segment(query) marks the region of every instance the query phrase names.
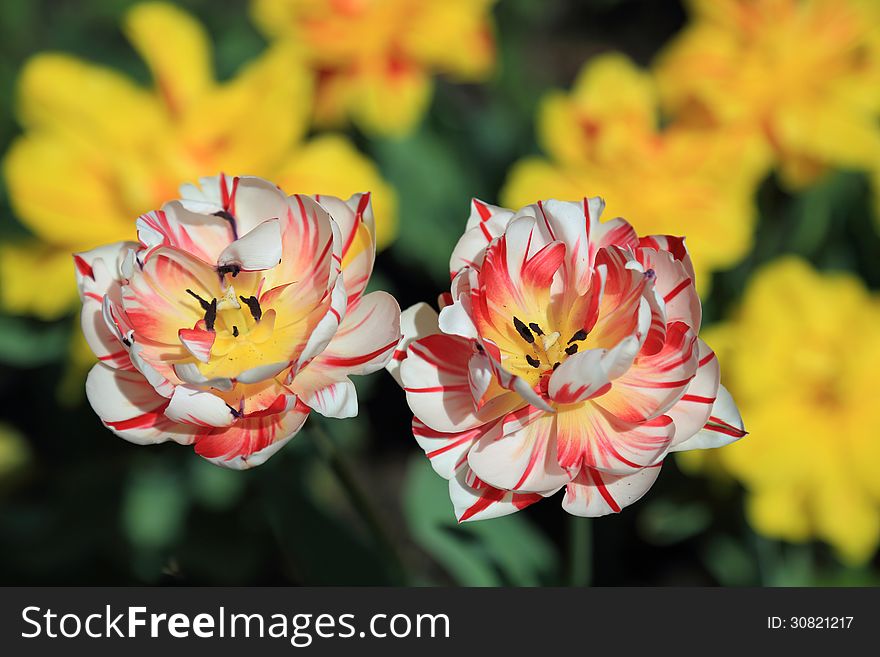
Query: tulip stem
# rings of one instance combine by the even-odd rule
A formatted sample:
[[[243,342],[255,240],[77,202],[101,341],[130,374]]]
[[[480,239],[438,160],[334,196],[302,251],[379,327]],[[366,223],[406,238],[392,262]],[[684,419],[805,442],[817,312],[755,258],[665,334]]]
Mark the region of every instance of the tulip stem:
[[[392,533],[379,512],[359,482],[352,466],[342,453],[326,430],[317,422],[313,422],[309,431],[318,450],[337,478],[354,510],[358,513],[373,535],[378,548],[388,558],[393,584],[398,585],[407,585],[410,580],[409,574]]]
[[[591,518],[572,516],[568,520],[568,585],[574,587],[585,587],[590,586],[592,577],[592,565],[593,551]]]

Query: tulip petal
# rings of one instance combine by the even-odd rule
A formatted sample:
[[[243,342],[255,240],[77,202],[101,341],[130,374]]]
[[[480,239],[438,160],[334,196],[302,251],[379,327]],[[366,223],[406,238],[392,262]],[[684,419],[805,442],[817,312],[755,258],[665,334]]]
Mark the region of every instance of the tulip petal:
[[[189,210],[179,201],[172,201],[164,205],[162,209],[149,212],[140,216],[137,221],[138,240],[148,249],[163,245],[182,250],[208,263],[214,263],[225,248],[233,241],[234,233],[229,222],[221,217]]]
[[[86,381],[86,395],[93,409],[107,428],[126,440],[141,445],[161,443],[170,440],[182,444],[190,444],[194,440],[196,428],[175,422],[166,417],[164,412],[170,401],[159,395],[147,381],[138,372],[117,370],[99,362],[90,371]]]
[[[385,368],[402,387],[399,371],[401,362],[407,357],[407,347],[415,340],[439,333],[438,318],[437,312],[426,303],[418,303],[401,312],[400,320],[401,338],[391,358]]]
[[[485,250],[492,241],[501,236],[514,216],[512,211],[492,205],[476,199],[471,200],[471,210],[464,233],[454,248],[450,260],[450,272],[453,277],[465,266],[478,268],[482,263]]]
[[[165,415],[173,421],[205,427],[219,427],[228,426],[236,420],[235,412],[228,406],[224,400],[210,392],[187,386],[180,385],[175,387],[169,403],[165,410]]]
[[[315,200],[326,209],[339,228],[341,243],[341,265],[350,305],[362,295],[371,275],[375,257],[375,223],[372,206],[372,196],[369,192],[352,195],[346,202],[334,196],[316,195]]]
[[[270,219],[258,225],[242,237],[228,245],[219,256],[217,260],[218,268],[237,268],[243,271],[260,271],[273,268],[281,262],[282,255],[281,225],[278,219]]]
[[[688,386],[686,392],[676,404],[665,413],[673,419],[675,426],[675,436],[670,451],[678,451],[678,447],[701,430],[708,421],[717,396],[720,378],[720,370],[717,357],[703,340],[698,339],[698,366],[696,374]]]
[[[667,412],[682,396],[696,374],[699,362],[697,338],[685,323],[677,322],[670,325],[665,345],[658,353],[649,356],[639,355],[628,370],[614,380],[610,389],[594,402],[624,422],[640,422],[654,418]]]
[[[358,416],[358,402],[356,389],[352,381],[347,378],[341,381],[333,381],[306,394],[298,393],[303,403],[325,417],[343,419]],[[295,380],[291,388],[298,391]]]
[[[558,457],[560,466],[575,473],[582,466],[597,469],[610,474],[627,474],[656,463],[667,453],[673,437],[675,428],[669,416],[662,416],[640,423],[626,423],[616,418],[591,402],[585,402],[580,404],[559,408],[556,417],[557,423]]]
[[[628,336],[611,349],[591,349],[571,355],[552,373],[548,387],[548,393],[555,402],[562,404],[571,404],[584,401],[608,393],[612,386],[611,380],[627,369],[637,354],[640,345],[636,336]]]
[[[709,419],[703,429],[687,440],[675,446],[671,451],[683,451],[693,449],[705,449],[721,447],[736,441],[747,435],[741,416],[732,397],[729,392],[723,385],[719,385],[716,399],[713,405]]]
[[[524,403],[516,394],[506,393],[490,401],[477,411],[471,394],[468,380],[469,360],[476,351],[473,343],[462,338],[437,334],[414,341],[407,349],[408,357],[401,363],[400,374],[408,402],[416,417],[436,431],[457,432],[469,429],[496,418]]]
[[[491,422],[466,431],[449,433],[436,431],[425,424],[417,418],[413,418],[412,425],[412,430],[417,443],[425,452],[435,472],[447,480],[453,478],[457,469],[467,462],[467,454],[474,442],[498,425],[498,422]]]
[[[483,520],[504,516],[514,513],[542,499],[543,495],[535,493],[519,493],[501,490],[479,482],[477,486],[469,485],[468,480],[474,479],[470,470],[466,465],[457,470],[454,477],[449,480],[449,492],[456,518],[460,522]]]
[[[531,406],[527,406],[504,416],[496,430],[484,434],[468,453],[468,464],[480,480],[492,486],[508,490],[527,492],[545,492],[557,489],[571,480],[570,474],[558,464],[556,445],[556,424],[554,415]]]
[[[400,313],[397,301],[389,293],[378,291],[359,298],[348,310],[337,331],[322,353],[310,362],[307,369],[313,368],[339,372],[341,376],[348,375],[366,375],[383,368],[390,360],[401,338],[399,318]]]
[[[613,475],[589,468],[582,470],[576,480],[566,486],[566,491],[562,504],[564,510],[573,515],[585,517],[597,517],[620,512],[621,509],[634,503],[646,493],[657,479],[661,468],[659,464],[625,475]]]
[[[296,435],[308,416],[308,408],[298,403],[293,407],[277,413],[241,419],[230,426],[212,429],[197,436],[195,444],[195,452],[217,465],[238,470],[248,469],[262,464]]]

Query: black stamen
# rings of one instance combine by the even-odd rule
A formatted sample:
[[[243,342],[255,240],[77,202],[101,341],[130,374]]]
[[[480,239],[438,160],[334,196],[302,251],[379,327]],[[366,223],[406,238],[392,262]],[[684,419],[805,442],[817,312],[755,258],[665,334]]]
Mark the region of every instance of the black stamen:
[[[233,325],[233,330],[232,332],[234,337],[238,337],[239,335],[239,331],[237,327],[238,326]]]
[[[481,344],[477,343],[475,343],[475,346],[478,352],[482,353],[484,352],[484,348]]]
[[[127,337],[123,336],[122,338],[122,342],[126,347],[130,347],[132,346],[132,342]]]
[[[588,335],[587,331],[583,329],[579,329],[568,341],[567,344],[570,344],[574,342],[584,340]]]
[[[236,264],[230,264],[228,265],[222,265],[217,267],[217,272],[221,277],[227,273],[231,274],[234,279],[241,271],[241,266]]]
[[[221,210],[214,213],[214,215],[224,219],[229,223],[231,228],[234,240],[238,239],[236,220],[234,216],[226,210]]]
[[[190,289],[187,289],[184,291],[196,299],[199,303],[202,309],[206,311],[210,308],[210,303],[203,299],[197,294]]]
[[[246,297],[240,296],[241,301],[248,307],[252,315],[256,321],[260,320],[262,315],[262,311],[258,299],[254,296]]]
[[[559,362],[555,362],[552,367],[553,370],[555,371],[560,365],[560,363]]]
[[[206,330],[210,331],[214,330],[214,325],[216,320],[217,312],[217,300],[215,297],[211,302],[206,310],[204,319],[206,326]]]
[[[540,361],[530,355],[526,355],[526,359],[530,366],[534,368],[539,368],[540,366]]]
[[[516,317],[513,317],[513,322],[515,328],[519,334],[527,343],[532,344],[535,340],[534,336],[528,327],[520,320]]]
[[[579,344],[575,343],[569,346],[565,349],[565,353],[569,355],[571,355],[575,354],[578,350],[578,345]]]
[[[537,323],[533,322],[528,324],[529,327],[533,332],[539,336],[543,336],[544,334],[543,330],[540,327]]]

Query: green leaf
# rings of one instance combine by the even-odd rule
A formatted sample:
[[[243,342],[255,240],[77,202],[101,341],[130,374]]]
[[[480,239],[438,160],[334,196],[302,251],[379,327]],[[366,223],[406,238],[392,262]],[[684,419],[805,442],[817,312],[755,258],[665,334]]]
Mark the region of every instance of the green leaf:
[[[404,511],[414,540],[443,567],[458,584],[466,586],[535,586],[555,581],[558,569],[558,559],[554,546],[521,513],[496,519],[457,524],[448,493],[448,483],[436,474],[424,457],[415,457],[409,464],[404,489]]]
[[[638,517],[638,528],[645,540],[656,545],[671,545],[688,539],[704,531],[711,522],[711,514],[708,508],[700,502],[682,503],[676,503],[667,499],[660,498],[650,500],[643,508]]]
[[[34,367],[62,359],[66,354],[69,342],[69,325],[65,323],[42,325],[22,317],[0,316],[0,362],[19,367]]]
[[[469,210],[468,199],[474,195],[476,187],[470,182],[474,175],[468,175],[469,164],[460,160],[446,141],[436,134],[424,130],[405,139],[375,142],[374,149],[383,173],[399,192],[401,225],[398,237],[390,250],[402,261],[425,270],[437,283],[448,282],[448,264],[450,255],[465,226]]]
[[[159,549],[171,544],[180,534],[188,504],[188,500],[180,478],[173,473],[156,464],[138,468],[131,477],[122,508],[122,521],[125,532],[131,542],[138,547],[148,549]]]

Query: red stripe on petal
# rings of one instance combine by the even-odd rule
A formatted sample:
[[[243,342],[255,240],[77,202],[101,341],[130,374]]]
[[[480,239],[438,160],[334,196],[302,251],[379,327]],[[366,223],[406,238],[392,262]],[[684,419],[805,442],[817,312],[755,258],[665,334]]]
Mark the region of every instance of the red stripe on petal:
[[[705,397],[694,395],[688,394],[682,395],[681,401],[707,404],[711,404],[715,402],[715,398]]]
[[[686,278],[679,283],[674,289],[667,293],[664,297],[664,301],[668,303],[689,286],[692,282],[690,278]]]
[[[600,475],[596,470],[588,469],[587,471],[592,482],[608,505],[614,513],[619,513],[622,509],[614,499],[603,482]]]
[[[130,418],[126,420],[112,421],[104,421],[105,426],[116,429],[121,431],[133,429],[141,429],[154,427],[165,418],[164,411],[170,402],[170,400],[153,411]]]
[[[487,206],[483,203],[477,199],[473,199],[472,202],[478,213],[482,222],[484,222],[491,218],[491,212]]]
[[[350,357],[326,356],[322,359],[325,364],[337,367],[351,367],[367,363],[397,345],[398,341],[396,340],[372,352],[360,356]]]
[[[78,255],[74,255],[73,257],[77,269],[82,276],[86,276],[94,280],[94,274],[93,269],[82,257]]]

